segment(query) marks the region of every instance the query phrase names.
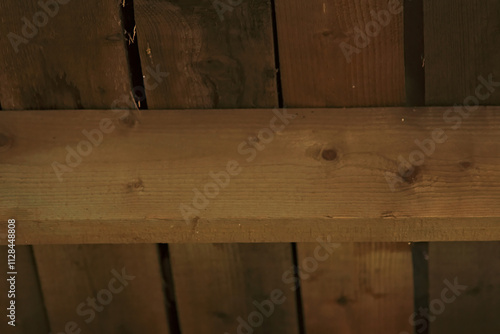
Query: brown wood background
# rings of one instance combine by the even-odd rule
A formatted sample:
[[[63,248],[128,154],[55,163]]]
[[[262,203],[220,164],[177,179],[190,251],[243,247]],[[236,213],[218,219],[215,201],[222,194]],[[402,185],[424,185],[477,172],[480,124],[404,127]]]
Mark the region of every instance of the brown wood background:
[[[254,333],[412,333],[498,333],[500,329],[500,244],[496,242],[429,243],[423,263],[412,263],[412,248],[406,243],[343,243],[307,277],[301,280],[300,289],[294,292],[281,276],[296,265],[303,268],[309,257],[314,257],[317,244],[213,244],[131,245],[62,245],[18,246],[18,325],[14,330],[1,321],[0,333],[36,333],[61,332],[68,321],[75,320],[85,333],[236,333],[238,316],[245,318],[255,309],[252,302],[267,299],[274,288],[283,290],[287,299]],[[405,106],[408,102],[405,85],[415,84],[404,46],[415,41],[405,38],[407,12],[393,16],[390,23],[347,63],[339,47],[340,42],[351,42],[354,27],[365,27],[372,19],[371,12],[387,8],[387,0],[244,1],[233,7],[223,0],[216,3],[229,9],[221,22],[212,1],[194,0],[184,1],[136,0],[99,2],[74,0],[59,7],[59,12],[27,45],[21,44],[19,53],[14,52],[6,36],[11,31],[20,33],[23,15],[29,18],[40,9],[35,1],[22,2],[7,0],[1,2],[2,36],[0,40],[0,103],[3,110],[47,109],[110,109],[114,101],[130,94],[132,88],[148,77],[147,68],[159,68],[170,75],[155,88],[147,91],[140,109],[306,107]],[[500,77],[498,54],[500,5],[495,0],[423,0],[423,30],[417,38],[425,37],[422,58],[425,80],[421,98],[428,106],[461,103],[465,97],[474,93],[478,75]],[[440,298],[445,278],[452,282],[455,277],[469,289],[426,327],[413,327],[408,320],[414,310],[414,291],[428,293],[428,302]],[[112,269],[122,269],[137,277],[92,323],[85,324],[75,312],[76,306],[107,286]],[[483,104],[500,105],[500,94],[498,90]],[[130,166],[129,179],[134,180],[139,172],[136,166]],[[131,15],[135,16],[136,36],[130,26]],[[124,30],[135,36],[130,44]],[[1,291],[7,291],[6,281],[2,278]],[[4,309],[6,299],[2,296],[0,306]],[[6,254],[7,247],[1,246],[0,253]],[[428,278],[417,274],[427,270]],[[2,198],[9,190],[1,189]]]
[[[425,70],[425,104],[430,105],[446,105],[463,104],[466,97],[475,95],[475,89],[479,83],[478,76],[500,78],[499,51],[500,33],[496,23],[500,17],[500,3],[496,1],[475,1],[457,0],[451,5],[444,2],[424,1]],[[468,286],[466,293],[448,306],[443,314],[437,317],[430,325],[431,333],[500,333],[500,319],[498,315],[500,311],[500,242],[459,242],[447,243],[438,242],[429,244],[429,301],[439,298],[444,287],[443,280],[453,281],[456,276],[459,283]],[[480,102],[486,105],[500,105],[500,91],[496,90],[487,100]],[[472,163],[474,159],[473,149],[465,152],[471,159]]]
[[[405,104],[404,88],[405,84],[403,45],[403,13],[393,18],[390,24],[359,54],[352,55],[352,61],[348,63],[338,45],[341,41],[353,44],[349,36],[354,27],[364,27],[372,10],[378,11],[388,7],[385,1],[314,0],[304,1],[276,2],[277,35],[279,43],[280,64],[283,93],[283,104],[288,107],[317,107],[400,106]],[[397,333],[412,330],[406,318],[412,313],[413,286],[411,256],[409,244],[385,243],[355,243],[343,244],[302,283],[303,313],[306,333]],[[298,243],[297,248],[298,266],[307,266],[307,257],[313,257],[316,244]]]

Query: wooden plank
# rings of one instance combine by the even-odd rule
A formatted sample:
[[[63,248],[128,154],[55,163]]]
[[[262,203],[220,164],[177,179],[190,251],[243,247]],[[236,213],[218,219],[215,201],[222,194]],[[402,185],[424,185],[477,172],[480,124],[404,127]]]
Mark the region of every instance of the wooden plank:
[[[165,314],[160,272],[158,266],[159,260],[156,248],[149,245],[115,245],[111,247],[107,245],[68,245],[64,246],[45,245],[35,247],[35,254],[52,330],[57,333],[64,332],[70,322],[74,322],[76,328],[80,328],[82,332],[97,333],[117,333],[126,331],[128,333],[169,333]],[[151,305],[145,313],[144,305]]]
[[[200,244],[189,246],[182,244],[171,245],[172,263],[181,328],[183,332],[193,333],[197,330],[206,333],[236,333],[242,321],[255,327],[255,331],[263,332],[275,328],[288,328],[287,332],[298,333],[295,298],[294,292],[290,289],[291,285],[282,281],[282,274],[292,270],[292,254],[290,244],[225,244]],[[254,304],[265,304],[270,314],[266,314],[259,327],[252,324],[259,323],[258,316],[252,317],[255,311],[264,314]],[[269,308],[269,301],[275,290],[280,291],[280,302]],[[188,324],[189,319],[204,319],[204,322],[198,321]]]
[[[46,25],[35,29],[39,31],[26,43],[19,44],[16,52],[8,38],[1,38],[0,43],[0,57],[3,65],[0,72],[0,99],[3,110],[26,109],[50,109],[109,108],[112,101],[125,92],[128,96],[130,85],[128,78],[128,70],[118,4],[93,1],[84,3],[72,1],[64,5],[59,5],[59,11],[52,17],[48,17]],[[2,22],[2,36],[11,32],[23,38],[23,29],[29,34],[29,29],[24,27],[23,16],[32,21],[33,17],[42,18],[44,12],[37,2],[26,2],[21,5],[17,1],[7,0],[0,3],[0,9],[5,15]],[[93,59],[91,64],[83,61]]]
[[[187,1],[175,2],[143,0],[134,2],[142,64],[143,69],[160,67],[169,72],[169,76],[157,88],[146,91],[148,108],[237,108],[272,107],[277,104],[277,97],[272,34],[271,9],[268,1],[263,0],[244,2],[237,6],[216,7],[216,2]],[[287,301],[278,306],[272,316],[266,319],[257,331],[297,333],[295,296],[291,290],[282,288],[281,274],[292,266],[291,244],[170,244],[169,249],[174,279],[181,333],[208,333],[237,332],[238,316],[247,321],[248,315],[255,310],[254,301],[260,302],[269,298],[272,290],[281,288]],[[217,15],[220,10],[223,20]]]
[[[345,227],[352,240],[408,240],[421,236],[425,240],[491,240],[498,237],[499,198],[500,194],[498,159],[500,114],[497,107],[481,107],[456,130],[451,130],[442,118],[446,108],[324,109],[299,109],[286,112],[297,117],[251,161],[237,152],[239,144],[269,125],[275,115],[272,110],[219,110],[143,111],[134,126],[119,120],[120,115],[108,110],[77,111],[6,111],[1,113],[1,133],[11,133],[0,164],[2,190],[0,212],[19,221],[19,243],[45,243],[64,235],[66,242],[105,242],[118,233],[122,242],[147,239],[180,242],[245,240],[254,242],[278,240],[285,236],[314,242],[318,235],[300,235],[298,231],[288,231],[290,225],[303,224],[302,231],[318,231]],[[64,163],[67,145],[74,148],[85,138],[81,131],[96,129],[103,118],[110,118],[116,127],[74,170],[63,175],[64,182],[59,182],[51,165],[55,160]],[[180,210],[180,203],[191,204],[194,196],[193,188],[203,189],[212,179],[208,173],[225,171],[230,160],[237,160],[242,171],[230,179],[230,183],[199,213],[198,218],[186,223]],[[436,152],[410,177],[400,179],[392,193],[384,172],[398,172],[398,156],[407,157],[419,148],[413,141],[428,139],[434,129],[442,127],[448,141],[436,145]],[[98,236],[97,226],[119,224],[111,234]],[[85,234],[74,234],[71,228],[80,224],[86,225]],[[243,230],[254,230],[256,234],[242,235]],[[53,233],[36,234],[51,228]],[[208,236],[200,232],[212,231]]]
[[[479,76],[486,78],[491,75],[494,82],[500,81],[499,53],[495,46],[500,39],[500,34],[496,27],[500,10],[500,4],[496,1],[460,1],[424,1],[426,77],[426,103],[430,105],[449,104],[464,104],[468,96],[475,95],[477,86],[480,82]],[[431,243],[429,247],[429,267],[431,319],[430,333],[468,333],[472,332],[485,333],[498,333],[500,329],[498,314],[500,295],[499,283],[500,271],[500,243],[475,243]],[[446,287],[445,280],[453,283],[456,277],[458,284],[467,286],[466,292],[462,291],[452,303],[444,302],[445,310],[439,310],[439,301],[443,302],[442,293]],[[487,99],[479,99],[480,104],[500,105],[500,93],[495,89]],[[498,151],[493,151],[492,156],[498,157]],[[465,195],[467,190],[463,189],[460,196]],[[475,150],[468,153],[474,156]],[[446,20],[440,19],[445,16]],[[449,292],[446,296],[450,298]]]
[[[228,5],[231,9],[220,14],[225,19],[221,22],[215,4],[196,0],[183,1],[178,3],[155,0],[140,0],[134,2],[140,55],[143,71],[149,67],[156,69],[158,65],[170,75],[157,87],[146,92],[149,109],[176,108],[180,109],[199,108],[233,108],[274,107],[277,103],[272,35],[271,13],[268,1],[260,0],[242,3],[238,6],[234,7]]]
[[[125,44],[118,2],[101,3],[97,1],[72,2],[54,7],[55,2],[50,5],[48,21],[27,44],[21,44],[17,53],[5,38],[0,42],[2,64],[0,90],[0,100],[4,109],[37,109],[58,108],[67,109],[90,108],[112,108],[114,101],[128,96],[131,88]],[[80,328],[89,328],[95,333],[123,332],[125,327],[129,333],[143,332],[145,327],[160,333],[168,333],[164,306],[158,257],[155,245],[143,246],[136,245],[125,250],[119,246],[77,246],[35,247],[39,272],[51,330],[55,332],[69,332],[74,325],[67,323],[74,320]],[[97,294],[101,288],[106,288],[110,278],[110,271],[117,266],[124,266],[141,275],[137,280],[137,285],[115,298],[121,302],[115,302],[87,326],[82,317],[75,313],[77,306],[88,298]],[[23,17],[43,19],[43,9],[35,2],[20,4],[14,1],[4,1],[1,5],[4,13],[8,13],[2,22],[2,31],[22,34]],[[147,304],[154,311],[142,312],[138,303]],[[15,122],[21,126],[30,115],[26,114]],[[12,188],[7,186],[1,188],[7,199]],[[22,200],[17,202],[16,206],[23,208],[27,203]],[[43,117],[44,111],[37,111],[37,117]],[[38,327],[34,332],[45,331]],[[88,263],[89,257],[94,262]]]
[[[460,242],[445,243],[441,242],[434,242],[429,245],[430,302],[431,307],[429,313],[431,317],[430,331],[434,333],[446,332],[461,333],[477,332],[482,333],[498,333],[500,329],[500,321],[497,316],[500,305],[500,242],[474,242],[470,243]],[[457,288],[457,293],[449,292],[444,292],[447,301],[443,299],[443,290],[449,289],[449,285],[465,286]]]
[[[15,328],[6,323],[11,319],[5,318],[0,324],[0,331],[3,333],[26,334],[39,332],[46,333],[50,332],[47,316],[45,310],[36,267],[34,260],[31,246],[16,246],[16,268],[17,272],[15,284],[15,299],[16,311]],[[2,298],[0,298],[0,306],[2,310],[6,310],[10,299],[7,298],[7,294],[10,289],[7,279],[7,265],[2,265],[3,272],[1,278],[0,288],[2,292]],[[0,246],[0,253],[2,257],[2,262],[7,263],[8,246]]]
[[[317,270],[312,271],[311,260],[306,260],[313,258],[318,244],[298,243],[299,266],[305,277],[301,282],[306,330],[311,333],[361,333],[365,332],[384,333],[400,333],[404,331],[411,332],[411,327],[407,319],[413,313],[412,306],[412,267],[410,247],[407,243],[345,243],[339,244],[338,248],[333,248],[330,255],[322,250],[321,257],[329,256],[324,262],[317,260]]]
[[[498,61],[500,52],[496,46],[500,41],[500,34],[497,29],[496,22],[500,8],[500,2],[493,0],[480,1],[476,0],[441,1],[437,2],[424,0],[424,19],[425,51],[426,105],[452,105],[456,103],[463,103],[464,99],[470,95],[474,96],[480,74],[486,78],[491,73],[495,79],[500,78],[500,65]],[[500,91],[496,90],[485,100],[480,103],[486,105],[500,105]]]
[[[340,0],[316,0],[308,1],[276,2],[276,11],[284,105],[296,107],[369,106],[390,106],[395,105],[394,101],[404,100],[405,85],[399,85],[399,75],[404,72],[402,21],[402,9],[396,0],[389,3],[396,3],[398,14],[389,14],[387,26],[373,32],[379,32],[364,40],[356,37],[360,29],[365,29],[367,24],[373,20],[369,11],[387,10],[389,5],[387,1],[377,0],[362,1]]]
[[[293,107],[330,106],[363,106],[404,105],[405,78],[403,56],[403,36],[402,9],[395,15],[388,11],[388,1],[293,1],[285,5],[277,2],[276,6],[284,105]],[[345,243],[301,281],[301,292],[303,300],[305,331],[309,333],[325,333],[329,332],[356,333],[368,332],[379,333],[398,333],[404,330],[412,331],[407,319],[412,312],[412,267],[410,247],[406,244],[386,243]],[[373,12],[380,14],[386,21],[373,36],[369,37],[363,48],[357,48],[356,43],[362,43],[356,39],[358,29],[364,30],[375,22]],[[314,259],[318,245],[311,243],[298,243],[297,247],[298,253],[298,266],[307,271],[308,260]],[[355,53],[346,53],[348,45],[358,49]],[[293,22],[303,22],[299,26]]]

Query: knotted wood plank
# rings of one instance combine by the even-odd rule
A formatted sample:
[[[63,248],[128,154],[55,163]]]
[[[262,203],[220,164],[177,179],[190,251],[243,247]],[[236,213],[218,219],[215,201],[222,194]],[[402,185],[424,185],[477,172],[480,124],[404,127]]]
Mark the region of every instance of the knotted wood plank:
[[[499,141],[500,118],[497,107],[481,107],[455,129],[457,121],[443,120],[448,108],[402,108],[269,110],[154,110],[131,114],[120,121],[121,114],[113,111],[6,111],[1,114],[1,133],[5,136],[0,165],[2,190],[0,212],[19,221],[19,243],[83,242],[162,242],[313,241],[319,236],[331,233],[334,239],[347,241],[490,240],[498,239],[500,209],[497,204],[500,196]],[[87,140],[82,131],[99,129],[103,119],[109,119],[109,127],[99,146],[83,144]],[[71,170],[60,175],[63,181],[59,181],[53,168],[54,160],[64,165],[69,154],[89,149],[89,153],[80,158],[68,158]],[[229,184],[220,189],[213,173],[226,174],[232,173]],[[419,163],[419,156],[424,163],[412,169],[399,159]],[[284,129],[272,135],[266,129],[274,125]],[[421,151],[434,147],[434,153],[428,156]],[[285,113],[296,118],[285,119]]]

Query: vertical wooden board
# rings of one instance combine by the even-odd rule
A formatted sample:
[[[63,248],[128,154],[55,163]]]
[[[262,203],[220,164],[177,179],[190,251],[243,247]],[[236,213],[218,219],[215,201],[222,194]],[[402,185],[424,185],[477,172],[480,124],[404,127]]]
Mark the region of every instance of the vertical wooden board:
[[[315,250],[320,244],[300,243],[298,249],[298,264],[305,276],[301,280],[306,332],[311,334],[320,333],[391,333],[412,332],[408,319],[412,312],[412,267],[410,247],[407,243],[343,243],[337,248],[332,248],[332,254],[323,262],[317,259],[319,269],[308,274],[309,268],[314,268],[306,258],[314,258]],[[320,257],[327,256],[327,252],[323,251]]]
[[[292,269],[292,255],[289,244],[201,244],[194,247],[176,244],[171,246],[171,253],[177,301],[181,324],[182,333],[238,333],[239,318],[252,325],[252,321],[259,322],[258,318],[249,317],[252,313],[259,312],[254,303],[261,303],[266,300],[270,300],[273,291],[277,289],[283,292],[284,304],[273,304],[273,311],[261,321],[262,325],[252,328],[254,333],[272,333],[277,332],[298,333],[295,300],[295,294],[282,279],[282,274]]]
[[[31,246],[16,246],[16,272],[17,272],[15,285],[16,289],[15,295],[16,315],[15,328],[6,323],[11,320],[4,316],[0,324],[0,333],[22,334],[39,333],[49,333],[49,327],[46,313],[45,312],[42,294],[40,289],[39,282]],[[7,281],[7,265],[7,246],[1,246],[0,251],[2,262],[2,271],[0,289],[2,296],[0,299],[0,307],[3,311],[7,309],[9,300],[7,296],[10,287]]]
[[[277,106],[276,74],[274,60],[271,12],[270,4],[266,0],[246,1],[222,14],[222,21],[211,1],[173,1],[139,0],[134,3],[140,55],[143,71],[147,73],[147,68],[159,68],[170,75],[156,87],[146,91],[148,107],[153,109],[164,108],[244,108]],[[282,285],[281,278],[284,268],[288,269],[292,264],[290,244],[238,245],[194,245],[175,244],[169,246],[172,265],[181,331],[185,334],[202,332],[207,333],[236,332],[237,317],[246,317],[256,308],[252,305],[253,299],[258,301],[268,298],[272,290]],[[290,291],[286,291],[286,302],[254,332],[276,332],[297,333],[295,296]]]
[[[401,12],[396,15],[389,14],[387,26],[373,29],[372,37],[367,36],[365,41],[357,40],[358,32],[374,21],[369,11],[378,12],[389,8],[388,1],[384,0],[353,1],[349,0],[314,0],[302,1],[276,2],[277,27],[284,105],[291,107],[317,107],[392,106],[404,100],[405,89],[400,77],[404,71],[402,5],[396,6]]]
[[[146,92],[149,109],[174,108],[236,108],[269,107],[276,106],[277,96],[275,80],[276,75],[272,40],[271,11],[268,0],[244,1],[240,5],[222,13],[222,22],[212,1],[195,0],[181,1],[140,0],[134,2],[140,52],[143,71],[147,74],[147,68],[159,68],[169,72],[169,77],[157,87]]]
[[[500,66],[498,62],[500,55],[497,46],[500,40],[500,32],[497,27],[500,14],[500,4],[496,1],[434,1],[424,0],[424,6],[426,105],[444,105],[463,104],[466,97],[476,94],[476,88],[481,82],[477,79],[481,74],[486,80],[491,73],[494,82],[500,82]],[[472,332],[485,333],[499,333],[500,321],[498,317],[500,294],[499,284],[500,260],[500,242],[458,242],[456,243],[429,243],[429,298],[431,305],[433,300],[441,300],[441,293],[445,287],[443,280],[447,279],[451,282],[457,277],[458,282],[468,286],[467,291],[457,298],[453,303],[447,304],[445,309],[430,325],[430,333],[468,333]],[[480,104],[500,105],[500,90],[496,87],[488,99],[480,100]],[[473,150],[470,157],[473,163]],[[484,89],[479,92],[484,93]]]
[[[377,1],[350,1],[344,0],[316,1],[294,1],[286,3],[276,2],[277,27],[284,105],[291,107],[372,106],[398,106],[405,104],[405,76],[404,71],[402,7],[399,2]],[[413,288],[411,250],[407,244],[386,243],[343,244],[324,262],[319,263],[318,270],[311,273],[309,279],[302,279],[301,288],[306,333],[359,333],[367,331],[373,333],[412,332],[408,318],[413,312]],[[375,19],[370,11],[380,12],[390,7],[389,2],[398,4],[397,14],[391,14],[388,24],[371,37],[365,47],[358,48],[355,41],[357,30],[364,29]],[[303,267],[308,257],[313,257],[317,244],[298,243],[298,265]],[[347,59],[341,48],[347,48],[346,43],[359,49]]]
[[[476,0],[436,1],[424,0],[425,67],[426,87],[426,105],[452,105],[458,103],[462,103],[467,96],[475,94],[475,90],[478,84],[478,75],[486,78],[490,74],[499,82],[500,74],[500,50],[498,46],[500,42],[500,31],[497,23],[500,16],[500,3],[495,0],[488,0],[484,1]],[[500,104],[500,90],[496,89],[488,99],[481,101],[481,104],[494,105]]]
[[[27,44],[20,44],[17,54],[6,37],[1,39],[0,101],[4,109],[95,108],[111,108],[113,101],[129,96],[131,89],[126,50],[121,21],[119,2],[74,1],[59,5],[59,9]],[[122,247],[118,246],[60,246],[47,247],[35,246],[34,250],[37,255],[36,259],[50,326],[53,331],[63,331],[66,322],[79,316],[75,314],[75,307],[89,296],[92,282],[108,283],[110,270],[119,265],[131,268],[137,273],[146,273],[137,281],[150,280],[139,288],[128,289],[120,296],[121,302],[107,309],[106,316],[97,317],[91,324],[94,333],[122,332],[131,328],[129,333],[144,332],[140,325],[147,325],[160,333],[168,333],[163,297],[163,291],[156,245]],[[20,18],[43,17],[41,9],[35,2],[20,3],[13,1],[5,1],[0,4],[3,13],[9,13],[2,18],[2,35],[12,32],[21,35],[23,23]],[[141,312],[136,301],[144,301],[154,312]],[[88,259],[98,257],[103,261],[90,263]],[[68,263],[77,264],[86,263],[87,267],[83,268]],[[66,262],[58,262],[58,258],[64,258]],[[22,210],[21,202],[18,210]],[[54,175],[54,182],[58,182]]]
[[[430,307],[431,320],[430,327],[430,333],[475,333],[494,334],[500,332],[500,320],[498,315],[500,308],[500,242],[453,242],[449,243],[441,242],[434,242],[429,244]],[[451,292],[446,281],[455,286],[455,282],[466,287],[457,289],[458,295]],[[449,290],[443,294],[450,302],[445,302],[442,296],[444,288]],[[445,305],[442,311],[440,305]]]
[[[91,247],[82,245],[60,246],[45,245],[35,247],[35,257],[38,265],[41,282],[49,315],[52,332],[64,332],[68,322],[73,321],[83,332],[94,333],[169,333],[165,313],[160,271],[158,267],[159,260],[157,250],[149,245],[116,245],[112,247],[105,245],[95,245]]]
[[[112,101],[122,93],[130,91],[129,75],[120,20],[119,4],[115,1],[70,1],[64,5],[59,5],[59,11],[52,17],[48,17],[46,25],[36,29],[37,33],[25,43],[19,44],[16,52],[8,38],[3,38],[10,32],[24,38],[22,34],[24,25],[22,18],[27,18],[30,22],[34,16],[43,18],[43,10],[36,1],[22,2],[8,0],[0,2],[0,10],[4,14],[2,18],[2,37],[0,41],[0,57],[2,64],[0,72],[0,99],[3,110],[26,109],[73,109],[84,108],[88,109],[109,108]]]

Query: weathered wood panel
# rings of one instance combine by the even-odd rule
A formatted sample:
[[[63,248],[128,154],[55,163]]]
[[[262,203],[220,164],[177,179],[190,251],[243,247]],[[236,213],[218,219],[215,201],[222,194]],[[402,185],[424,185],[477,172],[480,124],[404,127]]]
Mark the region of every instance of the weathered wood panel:
[[[147,68],[161,68],[170,74],[159,86],[146,91],[149,109],[175,108],[179,109],[202,108],[236,108],[273,107],[277,103],[271,17],[271,8],[266,0],[246,1],[235,7],[227,5],[221,9],[215,4],[196,0],[180,1],[140,0],[134,2],[140,52],[143,72],[147,73]]]
[[[500,305],[500,242],[474,242],[470,243],[460,242],[447,243],[439,242],[429,243],[430,306],[430,333],[448,332],[465,334],[473,332],[484,333],[498,333],[500,329],[500,321],[497,316]]]
[[[381,333],[400,333],[404,331],[412,332],[408,319],[412,312],[413,303],[412,268],[410,246],[406,243],[341,243],[336,247],[332,247],[330,256],[324,249],[318,259],[315,255],[320,244],[299,243],[298,247],[299,253],[299,265],[304,276],[301,283],[303,299],[305,324],[308,333],[362,333],[366,332]],[[316,259],[318,270],[312,271],[311,258]],[[320,258],[328,255],[327,259],[323,263]]]
[[[500,2],[493,0],[480,1],[478,0],[436,1],[424,0],[424,23],[425,49],[426,105],[451,105],[464,103],[464,99],[470,95],[475,96],[477,87],[479,83],[478,76],[482,75],[486,78],[491,73],[497,82],[500,77],[500,50],[497,46],[500,42],[500,35],[497,24],[500,8]],[[486,99],[479,101],[484,105],[500,105],[500,90],[496,89]]]
[[[298,333],[295,295],[292,289],[293,285],[283,281],[282,276],[286,271],[293,272],[290,244],[200,244],[189,246],[182,244],[171,245],[172,265],[175,283],[177,302],[182,331],[190,333],[200,332],[211,333],[238,333],[238,327],[249,327],[256,333],[268,333],[270,329],[286,329],[286,333]],[[277,303],[269,302],[278,294]],[[254,304],[264,305],[264,313],[261,307]],[[256,311],[263,317],[260,321]],[[192,321],[192,319],[202,319],[205,321]]]
[[[277,97],[272,35],[271,9],[267,0],[248,1],[234,7],[221,2],[181,1],[152,1],[144,0],[134,2],[142,66],[143,70],[157,67],[169,72],[169,76],[156,87],[146,92],[149,109],[168,108],[239,108],[272,107],[277,104]],[[181,331],[185,333],[209,333],[236,332],[238,325],[238,316],[247,321],[248,315],[255,310],[254,301],[261,302],[275,289],[280,288],[285,292],[286,301],[281,305],[277,306],[273,316],[265,319],[255,332],[278,332],[297,333],[295,296],[290,290],[282,288],[281,274],[292,265],[292,253],[290,244],[239,245],[235,244],[179,244],[169,246]],[[228,137],[227,146],[218,148],[220,153],[229,156],[235,152]],[[193,119],[194,123],[203,124],[202,120]],[[211,170],[208,164],[206,174]]]
[[[453,131],[443,119],[446,108],[406,108],[321,110],[308,109],[286,110],[288,114],[297,116],[251,161],[246,161],[250,154],[238,154],[238,145],[268,126],[276,114],[271,110],[180,110],[144,110],[132,127],[129,121],[119,122],[119,115],[111,111],[43,111],[5,111],[1,113],[2,133],[10,133],[9,148],[1,153],[2,188],[10,191],[1,195],[0,212],[19,221],[19,242],[47,243],[56,240],[70,242],[108,242],[112,240],[125,242],[163,241],[167,242],[310,241],[331,232],[336,241],[494,240],[499,237],[500,198],[499,137],[500,114],[497,107],[481,107],[461,127],[460,131]],[[59,182],[51,166],[53,161],[65,162],[66,146],[75,147],[83,140],[82,129],[96,129],[104,118],[109,118],[116,128],[72,171],[63,175],[64,182]],[[425,165],[396,182],[394,192],[390,189],[385,172],[398,173],[398,155],[407,157],[420,149],[413,141],[428,139],[436,128],[442,128],[447,141],[436,145],[435,159],[425,159]],[[194,188],[202,189],[213,180],[208,173],[225,171],[230,160],[238,161],[241,168],[239,175],[232,175],[229,184],[202,209],[186,223],[179,204],[193,205]]]
[[[159,260],[156,247],[149,245],[92,245],[70,245],[64,246],[45,245],[34,247],[36,259],[52,330],[57,333],[67,331],[68,326],[79,328],[84,332],[93,333],[169,333],[164,304],[163,290],[160,272],[158,266]]]
[[[23,18],[48,21],[39,27],[27,44],[19,44],[17,53],[5,38],[1,40],[0,101],[4,109],[44,109],[113,108],[113,102],[129,96],[131,88],[119,3],[91,1],[81,2],[68,2],[64,5],[54,2],[44,9],[35,2],[3,1],[0,8],[4,14],[2,32],[23,33]],[[134,245],[126,250],[118,246],[80,246],[34,247],[39,272],[51,330],[55,332],[70,331],[74,326],[68,322],[75,320],[81,328],[91,328],[93,333],[121,333],[126,329],[131,333],[143,332],[145,327],[160,333],[168,333],[163,301],[159,263],[155,245],[145,246]],[[87,326],[79,315],[75,313],[77,306],[88,298],[97,294],[101,288],[106,288],[111,276],[110,272],[116,265],[119,272],[122,265],[138,273],[137,286],[127,290],[115,299],[120,300],[105,308],[104,315],[98,316]],[[2,201],[9,201],[13,189],[7,185],[2,190]],[[18,199],[14,205],[22,210],[28,206],[30,201]],[[155,310],[148,313],[140,311],[140,300]],[[31,114],[25,114],[16,121],[16,126],[21,126]],[[36,111],[37,117],[43,118],[45,111]],[[6,145],[6,136],[1,136],[1,143]],[[44,131],[45,124],[38,124],[39,130]],[[2,130],[11,131],[2,124]],[[18,223],[22,226],[24,222],[22,218]],[[40,327],[36,331],[47,332]],[[76,111],[65,111],[66,115]],[[87,262],[90,257],[95,262]],[[29,272],[18,273],[23,276]],[[74,191],[79,192],[80,185]]]
[[[500,34],[497,27],[500,10],[500,4],[496,1],[429,1],[424,1],[425,43],[426,101],[427,105],[475,104],[500,105],[500,72],[498,43],[500,42]],[[498,333],[500,329],[498,314],[500,307],[500,243],[429,243],[430,312],[431,316],[430,333]],[[444,283],[445,279],[454,284],[455,278],[459,285],[466,285],[466,291],[458,289],[458,296],[448,291],[443,300],[443,290],[449,287]],[[471,158],[475,159],[477,151],[481,149],[483,143],[479,142],[463,149]],[[483,175],[477,175],[476,182],[487,183]],[[500,151],[491,151],[490,155],[498,160]],[[463,120],[464,124],[473,121],[473,114]],[[464,188],[458,196],[466,196],[469,190]],[[486,90],[483,81],[491,81]],[[455,131],[466,134],[460,128]],[[441,155],[436,155],[436,159],[440,159]],[[439,306],[444,304],[444,310]],[[483,200],[489,199],[478,197]]]
[[[17,263],[19,267],[19,275],[16,280],[17,288],[16,300],[17,306],[16,327],[9,326],[6,321],[1,321],[0,332],[25,333],[31,333],[37,330],[48,333],[49,329],[47,317],[39,284],[38,275],[33,258],[31,246],[18,246],[16,250]],[[10,66],[13,62],[20,62],[14,50],[13,45],[23,48],[24,43],[19,46],[16,39],[12,46],[9,40],[15,37],[11,34],[22,35],[21,31],[23,23],[20,19],[25,10],[33,9],[34,4],[28,4],[23,7],[13,1],[5,1],[0,4],[0,10],[4,13],[11,13],[2,18],[2,34],[4,38],[0,39],[0,61],[2,65],[0,72],[0,104],[4,108],[14,109],[21,108],[27,104],[15,103],[16,99],[20,103],[21,86],[16,87],[16,79],[11,77],[14,71]],[[8,287],[6,274],[2,274],[2,283],[0,287],[7,295]],[[9,301],[6,297],[2,297],[0,307],[5,310]],[[7,258],[7,247],[0,247],[2,253]],[[13,217],[3,216],[0,218],[6,221]],[[7,232],[7,223],[4,229],[2,225],[1,233]],[[2,243],[6,244],[6,235],[2,237]],[[3,190],[7,192],[8,188]]]
[[[402,34],[402,7],[399,1],[388,1],[396,5],[389,5],[387,1],[371,0],[365,1],[339,0],[276,2],[277,26],[284,105],[298,107],[365,106],[393,106],[394,102],[404,100],[405,85],[399,85],[399,76],[404,70]],[[370,23],[375,22],[370,13],[371,9],[377,12],[390,9],[397,15],[389,14],[384,21],[385,26],[376,26]],[[369,23],[371,37],[362,32]]]
[[[130,92],[129,74],[126,57],[118,4],[113,2],[85,1],[87,2],[71,1],[64,5],[59,5],[58,10],[52,17],[45,14],[46,24],[39,27],[33,26],[33,31],[23,27],[33,25],[33,16],[38,20],[43,19],[45,12],[36,1],[20,3],[16,1],[7,0],[1,2],[0,9],[4,14],[2,18],[2,36],[12,33],[24,39],[26,43],[13,42],[17,47],[18,53],[7,37],[0,40],[0,56],[3,64],[0,73],[0,100],[4,110],[33,109],[74,109],[85,108],[89,109],[110,107],[111,102],[125,92]],[[23,31],[29,36],[33,38],[24,38]],[[30,23],[26,23],[21,18],[26,18]]]
[[[291,107],[332,106],[363,106],[404,105],[405,78],[403,56],[403,29],[401,4],[396,13],[390,13],[387,1],[293,1],[289,3],[276,3],[277,22],[284,105]],[[319,263],[318,268],[302,279],[302,292],[306,333],[351,332],[396,333],[411,329],[407,319],[412,310],[412,272],[410,247],[406,244],[365,243],[341,244],[323,263],[314,258],[318,244],[298,243],[298,266],[307,271],[311,257]],[[358,37],[367,29],[374,28],[372,36]],[[329,149],[328,145],[337,146],[333,143],[324,143],[322,149]],[[378,14],[383,20],[382,24],[376,25]],[[341,205],[332,201],[331,205]]]

